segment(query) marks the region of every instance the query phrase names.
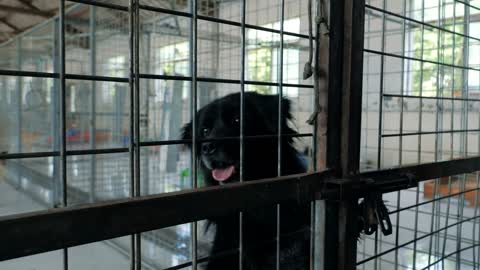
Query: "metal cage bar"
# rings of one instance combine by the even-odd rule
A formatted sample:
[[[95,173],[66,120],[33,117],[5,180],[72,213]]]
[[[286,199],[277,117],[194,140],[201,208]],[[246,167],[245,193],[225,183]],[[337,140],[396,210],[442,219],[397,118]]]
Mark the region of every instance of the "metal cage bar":
[[[67,160],[66,151],[67,147],[66,134],[66,89],[65,66],[65,57],[66,59],[65,50],[65,0],[59,0],[59,56],[60,60],[59,64],[60,94],[60,130],[61,140],[60,146],[61,170],[61,177],[62,185],[61,183],[62,195],[62,206],[67,208],[68,204],[67,183]],[[69,261],[68,254],[68,249],[64,247],[63,252],[63,269],[68,270],[68,265]]]
[[[190,73],[192,77],[191,86],[191,93],[192,129],[192,144],[191,148],[192,162],[191,164],[192,168],[192,187],[197,189],[197,172],[198,168],[197,159],[197,136],[196,132],[197,128],[197,117],[196,117],[198,97],[197,70],[198,34],[197,36],[198,20],[198,13],[197,0],[189,0],[190,7],[190,11],[192,15],[191,21],[190,42]],[[197,270],[197,222],[194,221],[191,228],[192,232],[192,266],[193,270]]]
[[[128,151],[129,152],[130,184],[130,196],[132,199],[135,195],[135,144],[133,139],[135,136],[135,126],[133,121],[135,113],[134,109],[135,107],[135,102],[133,97],[135,96],[135,34],[134,36],[135,24],[135,12],[136,0],[129,0],[129,6],[128,10],[129,14],[129,81],[128,79],[129,87],[130,100],[129,109],[129,131],[130,139]],[[130,266],[130,270],[135,270],[137,266],[136,265],[136,261],[141,259],[137,257],[136,250],[137,246],[136,243],[136,239],[140,236],[131,233],[130,240],[130,255],[131,259]]]
[[[241,51],[240,55],[241,59],[240,68],[241,68],[240,75],[240,138],[240,151],[239,153],[240,165],[239,180],[241,184],[244,180],[244,164],[245,152],[244,146],[245,114],[245,88],[246,50],[246,18],[247,2],[246,0],[242,0],[241,7]],[[243,212],[239,212],[239,217],[239,269],[242,270],[244,267],[244,219]]]

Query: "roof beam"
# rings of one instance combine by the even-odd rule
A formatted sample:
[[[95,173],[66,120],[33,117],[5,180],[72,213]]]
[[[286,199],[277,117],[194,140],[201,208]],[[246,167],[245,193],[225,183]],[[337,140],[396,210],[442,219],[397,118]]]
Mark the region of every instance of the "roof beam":
[[[0,10],[8,12],[18,13],[30,15],[34,15],[44,17],[50,17],[54,15],[50,12],[46,11],[31,9],[24,8],[20,7],[9,6],[4,4],[0,4]]]
[[[7,18],[0,18],[0,23],[1,23],[7,26],[13,30],[14,30],[15,34],[16,34],[22,31],[22,30],[8,21]]]
[[[30,9],[36,10],[39,11],[40,9],[34,5],[33,6],[32,1],[26,0],[16,0],[19,2],[24,5]]]

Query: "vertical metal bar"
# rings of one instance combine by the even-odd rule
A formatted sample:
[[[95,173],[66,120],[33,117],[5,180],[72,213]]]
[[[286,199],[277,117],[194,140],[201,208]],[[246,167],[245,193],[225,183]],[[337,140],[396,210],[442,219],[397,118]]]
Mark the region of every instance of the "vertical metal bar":
[[[336,139],[331,138],[336,133],[328,131],[329,142],[328,146],[333,148],[327,154],[327,162],[339,171],[340,176],[346,176],[359,173],[361,122],[362,92],[363,67],[365,0],[346,0],[330,2],[333,11],[334,2],[342,2],[335,7],[337,14],[331,16],[333,25],[333,17],[340,16],[339,21],[335,21],[337,32],[333,32],[332,39],[339,43],[340,47],[329,47],[333,50],[341,50],[339,58],[331,57],[330,62],[342,59],[340,68],[336,65],[332,66],[332,84],[329,83],[328,128],[333,127],[340,136]],[[352,226],[356,221],[357,207],[357,199],[348,199],[337,202],[327,201],[326,206],[326,226],[325,243],[333,245],[325,248],[325,269],[355,269],[356,262],[357,236],[357,229]],[[337,104],[341,108],[331,108]],[[332,124],[331,120],[338,120]],[[343,8],[340,12],[337,8]],[[331,115],[333,111],[337,115]],[[337,38],[342,39],[341,43]]]
[[[51,90],[51,103],[52,125],[51,130],[52,138],[53,150],[58,151],[60,148],[60,129],[59,124],[60,120],[59,115],[60,107],[59,88],[60,88],[58,79],[54,79],[53,86]],[[60,171],[60,160],[54,156],[52,159],[54,172],[53,173],[53,207],[60,207],[62,203],[61,202],[61,194]],[[59,22],[58,18],[53,20],[54,26],[54,33],[52,39],[52,43],[54,54],[53,64],[53,68],[55,73],[59,73],[58,71],[60,67],[59,44]]]
[[[400,127],[399,134],[403,133],[404,109],[404,99],[403,95],[405,95],[404,90],[404,78],[405,60],[406,59],[402,58],[401,76],[401,85],[400,89],[402,97],[401,96],[400,115]],[[396,214],[396,219],[395,242],[395,246],[399,246],[399,239],[400,217],[400,210]],[[405,48],[406,24],[405,20],[402,20],[402,54],[403,56],[405,53]],[[399,165],[402,166],[403,154],[403,136],[399,136]],[[394,265],[395,269],[398,269],[398,262],[399,250],[395,249],[394,261]],[[397,201],[396,206],[398,210],[400,207],[401,191],[397,191]],[[403,15],[407,17],[406,7],[407,9],[406,1],[407,0],[403,0]]]
[[[440,122],[439,113],[439,104],[440,100],[437,98],[437,104],[435,128],[435,133],[434,160],[438,162],[439,146],[439,136],[442,136],[438,133],[439,131]],[[438,207],[435,200],[432,204],[431,224],[430,227],[431,231],[433,231],[435,226],[437,230],[440,225],[440,215],[441,209],[439,204]],[[438,2],[438,11],[437,15],[438,19],[438,26],[439,28],[437,36],[437,61],[440,62],[440,40],[442,23],[441,2],[440,0]],[[435,244],[435,254],[438,254],[439,244],[440,240],[439,238],[439,234],[434,235],[430,236],[429,243],[429,260],[431,259],[432,245]],[[440,90],[440,67],[441,66],[437,65],[437,73],[436,77],[437,83],[436,93],[436,97],[439,98]],[[436,197],[438,192],[440,179],[436,179],[434,183],[434,197]],[[422,60],[423,58],[423,50],[422,52]],[[422,40],[423,43],[423,37]],[[422,104],[423,107],[423,101]]]
[[[22,106],[23,108],[22,100],[23,92],[22,85],[23,77],[18,75],[16,79],[17,101],[17,149],[18,153],[22,153]],[[22,69],[22,38],[18,38],[16,43],[17,49],[16,55],[17,65],[17,69],[20,70]]]
[[[62,206],[65,207],[67,206],[67,167],[66,144],[66,93],[65,62],[65,0],[59,0],[59,45],[60,53],[59,51],[60,61],[59,75],[60,85],[60,94],[61,102],[60,106],[61,108],[60,112],[61,118],[60,125],[61,133],[61,146],[60,150],[61,166],[62,192]],[[63,251],[63,266],[65,270],[68,270],[68,250],[66,247]]]
[[[278,149],[277,154],[277,175],[280,176],[282,175],[282,165],[281,167],[282,159],[282,142],[283,140],[281,136],[282,132],[282,109],[283,87],[283,70],[284,30],[285,4],[285,0],[281,0],[280,15],[281,18],[280,23],[280,46],[278,66],[278,78],[279,82],[278,101],[278,115],[277,146]],[[276,226],[276,269],[279,270],[280,268],[280,246],[281,242],[280,239],[281,231],[280,233],[281,211],[281,207],[279,203],[276,206],[277,215]]]
[[[191,24],[191,29],[189,38],[190,40],[190,70],[192,78],[191,91],[192,100],[191,101],[192,123],[192,188],[197,188],[197,162],[196,158],[197,154],[197,135],[196,137],[197,123],[196,115],[197,107],[197,36],[197,28],[198,24],[197,11],[197,0],[190,0],[190,12],[192,13]],[[192,230],[192,269],[195,270],[197,269],[197,222],[193,222],[191,230]]]
[[[134,197],[140,197],[140,169],[141,163],[140,156],[141,152],[140,143],[140,80],[139,76],[140,72],[139,68],[140,64],[139,54],[140,32],[141,31],[140,24],[140,13],[139,4],[140,0],[136,0],[134,8],[134,62],[134,97],[134,141],[135,139],[134,146]],[[135,246],[136,268],[137,270],[141,270],[142,257],[141,256],[141,233],[135,234]]]
[[[245,27],[246,19],[246,0],[242,0],[241,19],[241,60],[240,83],[240,167],[239,178],[242,183],[244,179],[244,131],[245,125],[244,120],[245,106],[244,102],[245,86],[245,73],[246,65],[245,67],[246,47],[246,31]],[[242,270],[243,268],[244,253],[243,242],[243,212],[239,212],[239,269]]]
[[[365,123],[364,125],[366,128],[365,137],[365,149],[368,149],[368,134],[369,120],[368,122],[369,116],[368,118],[369,113],[368,109],[369,100],[369,96],[368,91],[365,96],[366,96],[366,103],[367,105],[365,109],[366,111]],[[366,259],[366,244],[367,240],[364,240],[362,244],[362,259]],[[367,58],[366,63],[366,67],[368,67],[368,73],[370,70],[370,56],[371,58],[370,54]],[[371,29],[371,17],[369,17],[368,22],[368,30],[365,31],[370,33]],[[367,41],[368,44],[367,44],[366,48],[370,48],[371,44],[370,46],[371,37],[369,37]],[[367,79],[366,85],[369,85],[369,76],[367,76],[366,81]],[[362,264],[362,270],[365,270],[366,264],[364,264],[366,263]],[[367,4],[370,4],[370,0],[366,0]],[[397,205],[397,209],[401,206]],[[397,200],[398,204],[401,201]],[[398,255],[395,255],[395,260],[397,256]],[[394,251],[397,253],[397,250]],[[397,220],[398,222],[398,218],[397,216]],[[377,150],[380,151],[380,149]],[[399,216],[399,214],[396,215]],[[378,162],[377,165],[378,167]]]
[[[413,247],[413,269],[416,269],[416,264],[417,246],[417,242],[416,240],[418,236],[418,222],[419,208],[418,203],[419,205],[419,197],[420,191],[418,186],[416,189],[416,190],[415,204],[417,205],[415,208],[414,227],[414,239],[415,239]]]
[[[476,186],[475,195],[474,206],[475,204],[474,212],[473,216],[476,217],[478,214],[479,197],[480,181],[480,172],[476,171]],[[478,247],[472,249],[473,254],[472,254],[474,269],[477,269],[477,266],[479,267],[480,267],[480,263],[477,265],[477,259],[480,261],[480,247],[476,246]],[[479,244],[480,240],[480,233],[478,243],[476,239],[477,238],[476,233],[477,235],[477,220],[474,220],[473,223],[472,234],[472,238],[474,242],[474,244]],[[478,137],[477,142],[477,154],[480,154],[480,136],[476,136]],[[480,127],[480,116],[478,119],[478,124]],[[478,249],[479,253],[477,257],[476,249]],[[480,78],[480,72],[479,74],[479,80]]]
[[[479,195],[480,181],[480,174],[478,171],[476,174],[476,186],[474,204],[475,205],[474,212],[473,216],[476,217],[478,214]],[[478,244],[476,237],[477,231],[477,221],[473,220],[472,236],[473,242],[474,244]],[[475,246],[472,250],[473,252],[472,256],[473,260],[474,269],[476,269],[478,265],[476,259],[478,258],[480,261],[480,257],[476,256],[475,248],[476,250]],[[480,144],[479,147],[480,149]]]
[[[380,54],[380,68],[379,91],[380,91],[379,98],[379,112],[378,135],[378,140],[377,145],[378,149],[377,158],[377,169],[381,169],[382,151],[382,146],[383,112],[383,98],[384,90],[383,92],[384,84],[384,66],[385,58],[384,54]],[[386,14],[382,12],[382,19],[381,42],[381,52],[385,52],[385,41],[386,19]],[[386,0],[383,0],[382,9],[386,11]],[[377,263],[377,259],[375,259],[375,266]]]
[[[22,153],[22,132],[23,126],[22,119],[23,101],[22,103],[23,89],[23,76],[16,76],[16,88],[17,108],[16,112],[17,120],[16,118],[17,124],[17,149],[18,153]],[[22,37],[18,37],[16,44],[16,61],[17,69],[20,70],[22,69]],[[16,170],[16,177],[17,185],[20,186],[21,180],[21,172],[18,170]]]
[[[468,126],[468,101],[466,100],[469,96],[468,76],[468,72],[465,68],[462,71],[462,99],[463,97],[461,112],[462,112],[461,119],[461,128],[465,130]],[[469,28],[470,22],[470,10],[466,3],[464,6],[463,33],[464,34],[463,43],[463,65],[467,67],[469,66],[469,40],[470,32]],[[460,151],[464,158],[468,155],[468,132],[461,132],[461,140]],[[457,212],[459,221],[463,219],[465,199],[465,193],[460,194],[460,201]],[[457,250],[461,250],[462,232],[463,223],[459,223],[457,227]],[[467,175],[463,174],[461,178],[461,186],[460,190],[461,192],[465,191],[466,185],[466,179]],[[461,265],[461,252],[457,252],[456,259],[457,269],[460,269]],[[471,1],[465,0],[467,4]]]
[[[441,255],[443,259],[445,257],[446,249],[448,234],[448,229],[446,229],[444,233],[443,246]],[[450,215],[451,200],[450,196],[447,200],[447,207],[446,211],[445,228],[448,224]],[[452,109],[451,113],[450,130],[453,130],[454,116],[454,99],[451,100]],[[450,143],[450,159],[453,159],[453,135],[452,133]],[[448,194],[452,193],[452,177],[448,177]],[[455,39],[455,35],[454,35],[452,47],[452,56],[455,60],[455,50],[456,44]],[[455,86],[455,69],[451,69],[453,70],[452,81],[452,85],[451,92],[452,94]],[[453,3],[454,7],[453,6],[454,22],[454,28],[455,30],[456,21],[455,23],[456,18],[455,13],[456,15],[456,5],[457,4]],[[443,97],[443,90],[442,95]],[[429,256],[430,258],[430,251]]]
[[[135,195],[136,197],[140,196],[140,135],[140,87],[139,68],[140,64],[139,55],[140,31],[141,31],[140,24],[140,18],[139,1],[141,0],[136,0],[134,10],[135,14],[134,19],[134,84],[135,82],[134,91],[134,111],[134,125],[135,123],[134,129],[135,133],[134,136],[135,140],[134,144],[135,156],[134,161],[135,159],[135,171]]]
[[[477,185],[476,183],[475,198],[474,202],[475,206],[475,210],[473,211],[473,215],[475,218],[478,214],[478,203],[479,203],[478,199],[478,195],[480,187],[480,174],[478,171],[476,174]],[[477,233],[477,222],[475,219],[473,222],[472,235],[472,237],[474,244],[479,244],[480,240],[477,240],[476,231]],[[477,265],[477,259],[480,261],[480,256],[476,256],[475,249],[475,248],[472,249],[473,253],[472,255],[473,259],[473,264],[474,270],[478,265],[480,267],[480,263]],[[478,246],[476,248],[480,250]]]
[[[144,161],[144,181],[142,184],[142,190],[141,194],[145,195],[149,194],[150,178],[150,154],[147,147],[147,157]],[[146,42],[144,47],[146,51],[145,56],[145,73],[150,75],[151,69],[151,48],[152,44],[151,39],[151,33],[146,33]],[[152,80],[145,80],[145,87],[146,85],[145,94],[145,103],[146,119],[150,119],[150,97],[149,99],[150,88],[152,84]],[[150,138],[150,134],[149,124],[147,123],[145,130],[145,137]]]
[[[92,5],[88,8],[90,8],[90,32],[89,45],[90,51],[91,73],[92,75],[96,75],[96,6]],[[95,150],[96,146],[96,138],[95,134],[96,126],[96,82],[92,80],[91,85],[91,96],[90,105],[91,109],[90,114],[90,148]],[[91,156],[90,191],[90,202],[94,202],[96,197],[95,191],[96,173],[96,154]]]
[[[453,67],[452,79],[451,98],[452,96],[451,103],[451,115],[450,130],[454,130],[455,114],[455,104],[454,100],[455,82],[456,82],[455,77],[456,70]],[[451,161],[454,157],[454,133],[450,133],[450,159]],[[457,24],[456,19],[457,19],[456,12],[456,2],[453,2],[453,31],[456,33]],[[455,59],[456,55],[456,50],[455,52],[456,44],[456,37],[455,33],[453,38],[452,53],[452,59]],[[448,228],[445,233],[446,238],[448,235]],[[451,176],[450,179],[450,183],[452,179],[452,177]],[[452,206],[449,203],[448,207]],[[451,191],[451,186],[450,189]],[[429,256],[430,258],[430,253]],[[430,260],[429,263],[430,265]]]
[[[342,109],[342,97],[338,89],[342,89],[343,85],[343,62],[337,59],[344,59],[345,25],[346,1],[331,1],[330,6],[331,22],[330,20],[331,31],[336,34],[330,36],[330,47],[326,55],[328,55],[328,102],[327,125],[326,130],[319,130],[327,133],[327,139],[325,143],[326,153],[326,167],[341,169],[342,164],[341,157],[341,144],[342,146],[341,133],[343,124],[341,115]],[[316,229],[320,229],[318,233],[323,233],[317,240],[321,240],[319,253],[323,251],[322,261],[317,260],[318,264],[316,270],[333,269],[338,269],[338,259],[339,252],[338,241],[339,237],[338,214],[338,204],[327,201],[320,201],[318,209],[318,219],[325,224],[321,227],[317,226]],[[314,37],[319,38],[319,31],[318,26]],[[318,3],[317,5],[317,16],[318,14]],[[315,57],[316,61],[319,58]]]
[[[425,27],[426,26],[422,25],[421,40],[422,44],[421,45],[421,57],[422,63],[421,61],[420,76],[420,96],[419,103],[420,101],[419,110],[419,124],[418,129],[420,134],[422,130],[423,106],[423,86],[424,54],[424,41],[425,37],[424,33],[425,31]],[[418,163],[421,163],[421,153],[422,149],[421,138],[421,134],[418,137],[418,150],[417,157]],[[435,207],[435,202],[432,203],[430,231],[433,232],[435,213],[434,215]],[[432,250],[433,236],[430,236],[429,243],[429,256],[428,260],[430,265],[431,254]],[[422,0],[422,22],[426,21],[425,20],[425,0]],[[416,265],[416,251],[417,243],[415,240],[414,244],[414,269]],[[434,199],[437,193],[437,188],[438,180],[434,180]],[[414,234],[415,232],[415,238],[416,240],[418,234],[417,230],[418,222],[415,223],[415,229]],[[418,218],[418,207],[416,207],[416,216]],[[419,191],[420,193],[419,187],[417,187],[416,191],[418,196]],[[416,222],[419,219],[416,218]],[[418,204],[418,201],[415,203]]]
[[[380,82],[379,89],[380,93],[379,94],[379,111],[378,134],[378,141],[377,145],[378,149],[377,158],[377,169],[380,169],[382,165],[382,146],[383,112],[384,76],[385,55],[381,54],[380,59],[380,77],[379,84]],[[382,19],[381,42],[381,52],[385,52],[385,42],[386,36],[385,38],[386,24],[386,13],[382,13]],[[374,269],[376,270],[378,266],[379,261],[377,257],[378,251],[378,231],[375,232],[374,249],[374,257],[375,255],[374,264]],[[386,0],[382,0],[382,9],[386,11]]]
[[[379,234],[378,230],[376,230],[374,236],[374,255],[372,256],[375,256],[374,263],[374,269],[377,270],[378,268],[379,262],[379,258],[377,257],[378,253],[378,245],[379,239],[378,239]]]
[[[134,136],[135,132],[134,125],[134,71],[134,26],[135,6],[136,0],[130,0],[129,3],[129,93],[130,99],[129,120],[129,159],[130,181],[130,197],[134,197],[135,176],[134,171],[135,168],[134,163],[135,156],[134,153],[135,144],[134,146]],[[131,260],[130,269],[134,270],[136,266],[135,245],[135,235],[131,235],[130,243],[131,255]]]
[[[422,124],[423,110],[423,79],[424,71],[423,73],[424,67],[424,38],[425,26],[421,24],[421,46],[420,51],[421,55],[420,72],[419,99],[419,113],[418,132],[421,133],[423,122]],[[421,135],[420,133],[418,136],[417,148],[418,146],[417,159],[417,163],[421,163],[421,156],[422,148],[421,139]],[[424,22],[425,18],[425,0],[422,0],[421,10],[422,9],[421,21]],[[418,187],[417,190],[418,192]]]
[[[440,75],[440,66],[442,65],[437,64],[437,73],[436,78],[437,82],[436,95],[437,101],[436,99],[435,128],[436,133],[435,136],[435,142],[434,159],[437,163],[439,159],[439,155],[441,155],[442,135],[439,131],[441,126],[443,130],[443,111],[440,115],[440,98],[443,94],[441,93],[443,89],[442,82],[443,84],[443,76]],[[438,0],[438,26],[439,28],[437,38],[437,62],[441,62],[440,59],[440,50],[442,47],[442,43],[441,36],[442,30],[440,30],[444,25],[444,13],[442,13],[443,8],[442,4],[442,0]],[[435,220],[436,230],[440,229],[441,223],[441,204],[436,205],[438,202],[434,201],[435,206],[433,207],[437,209],[437,211],[435,214],[436,218]],[[435,254],[439,254],[440,244],[440,233],[435,235]],[[437,183],[436,190],[439,186]]]

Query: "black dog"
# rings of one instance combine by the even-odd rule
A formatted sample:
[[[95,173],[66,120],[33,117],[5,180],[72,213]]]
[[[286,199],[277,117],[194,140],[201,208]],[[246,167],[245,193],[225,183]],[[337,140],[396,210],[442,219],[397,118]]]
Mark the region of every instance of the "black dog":
[[[265,95],[249,92],[244,94],[244,153],[243,168],[245,181],[278,176],[278,138],[261,135],[276,135],[278,130],[278,95]],[[276,262],[276,235],[277,213],[275,205],[244,212],[243,235],[244,269],[274,269]],[[308,204],[301,205],[297,202],[281,205],[280,240],[280,261],[281,269],[302,270],[309,268],[310,213]],[[239,181],[240,149],[239,140],[223,140],[214,142],[197,143],[197,159],[207,185],[216,185]],[[196,115],[197,122],[196,135],[198,140],[227,137],[238,137],[240,133],[240,93],[235,93],[213,101],[198,111]],[[231,270],[238,269],[239,225],[239,214],[210,220],[216,228],[211,255],[206,270]],[[293,145],[292,136],[284,136],[281,140],[281,174],[286,175],[306,172],[306,167],[298,152]],[[288,124],[292,117],[290,111],[290,100],[282,98],[282,109],[281,130],[282,134],[297,134]],[[192,123],[184,126],[182,135],[183,139],[192,139]],[[250,136],[260,136],[260,139],[249,139]]]

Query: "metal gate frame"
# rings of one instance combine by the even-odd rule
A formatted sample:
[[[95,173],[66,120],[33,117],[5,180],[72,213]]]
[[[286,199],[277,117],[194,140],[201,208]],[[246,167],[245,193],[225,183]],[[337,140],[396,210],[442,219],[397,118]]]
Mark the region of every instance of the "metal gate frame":
[[[60,68],[58,73],[46,73],[0,70],[0,75],[56,78],[60,80],[61,100],[65,100],[65,79],[99,80],[129,82],[134,120],[131,124],[130,131],[133,138],[128,149],[67,151],[65,139],[65,101],[61,104],[61,128],[62,139],[60,151],[26,154],[1,154],[0,159],[57,156],[61,158],[61,171],[66,172],[66,155],[75,154],[129,152],[131,157],[132,181],[132,198],[72,207],[67,207],[66,184],[66,174],[62,173],[62,207],[44,211],[0,217],[0,243],[9,243],[0,245],[0,261],[64,248],[64,260],[67,256],[67,248],[121,236],[132,235],[132,248],[135,252],[133,269],[140,269],[139,233],[217,216],[235,213],[247,209],[295,200],[302,201],[324,200],[325,204],[319,213],[325,213],[325,243],[318,243],[325,251],[323,263],[316,261],[322,269],[355,269],[357,240],[355,236],[356,209],[359,199],[372,189],[384,193],[414,187],[420,181],[480,170],[480,157],[469,158],[390,169],[359,174],[363,49],[363,37],[365,6],[364,0],[330,1],[330,32],[328,36],[317,36],[321,43],[317,59],[321,64],[316,71],[325,82],[318,93],[320,108],[317,118],[317,168],[323,169],[313,173],[231,184],[225,186],[201,188],[165,194],[140,197],[139,182],[140,146],[144,145],[139,140],[139,78],[143,78],[139,71],[138,51],[139,47],[139,11],[142,6],[137,0],[130,0],[130,6],[127,10],[130,15],[130,78],[125,79],[65,74],[65,11],[64,0],[60,0],[59,34],[60,38]],[[195,69],[196,33],[197,14],[195,1],[192,1],[192,51],[192,86],[195,92],[197,78]],[[75,0],[74,2],[125,10],[122,6],[87,0]],[[192,137],[192,141],[155,142],[156,145],[202,142]],[[242,22],[234,25],[240,26],[245,38],[245,1],[243,1]],[[160,75],[151,77],[157,79],[186,79]],[[182,12],[158,8],[157,10],[174,14]],[[223,208],[215,207],[218,200],[225,201]],[[243,76],[239,83],[243,86],[248,83]],[[209,20],[233,24],[219,19],[208,18]],[[197,259],[194,255],[192,264],[195,268]],[[277,32],[283,36],[283,28]],[[286,1],[282,0],[282,10]],[[193,107],[195,112],[196,104],[194,100]],[[244,52],[246,43],[242,42]],[[285,135],[279,134],[271,139]],[[234,139],[246,139],[242,136]]]

